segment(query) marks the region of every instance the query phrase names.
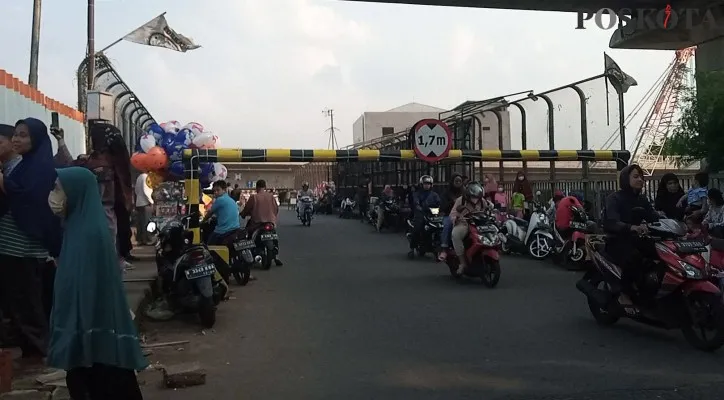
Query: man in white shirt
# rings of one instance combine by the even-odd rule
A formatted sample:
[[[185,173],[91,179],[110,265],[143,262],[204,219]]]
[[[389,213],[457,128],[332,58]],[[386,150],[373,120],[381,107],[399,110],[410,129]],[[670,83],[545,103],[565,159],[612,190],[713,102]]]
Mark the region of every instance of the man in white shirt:
[[[153,208],[152,189],[147,184],[148,173],[143,173],[138,176],[135,185],[136,207],[137,217],[136,219],[137,223],[136,240],[139,245],[148,245],[150,241],[148,239],[148,234],[146,231],[146,227],[153,213]]]

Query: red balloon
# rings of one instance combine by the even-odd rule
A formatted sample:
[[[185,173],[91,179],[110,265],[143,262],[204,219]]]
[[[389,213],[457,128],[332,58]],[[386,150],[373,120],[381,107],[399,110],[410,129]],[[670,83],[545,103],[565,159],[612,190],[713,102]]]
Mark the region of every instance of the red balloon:
[[[148,151],[145,155],[147,156],[147,161],[146,165],[149,170],[159,170],[164,169],[168,167],[169,161],[168,157],[164,149],[158,146],[155,146]]]
[[[130,160],[133,167],[140,171],[145,172],[149,172],[148,165],[148,159],[147,154],[138,152],[137,152],[132,155]]]

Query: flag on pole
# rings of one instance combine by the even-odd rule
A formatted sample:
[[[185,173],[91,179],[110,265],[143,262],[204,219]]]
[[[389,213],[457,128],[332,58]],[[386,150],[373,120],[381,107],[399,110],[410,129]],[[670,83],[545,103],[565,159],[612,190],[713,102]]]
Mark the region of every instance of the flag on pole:
[[[637,86],[637,82],[634,78],[622,71],[618,65],[611,57],[604,53],[605,67],[605,73],[613,86],[618,89],[622,93],[626,93],[631,86]]]
[[[160,47],[182,52],[196,49],[201,47],[193,42],[193,40],[178,33],[169,27],[164,13],[125,36],[123,40],[145,45],[156,47]]]

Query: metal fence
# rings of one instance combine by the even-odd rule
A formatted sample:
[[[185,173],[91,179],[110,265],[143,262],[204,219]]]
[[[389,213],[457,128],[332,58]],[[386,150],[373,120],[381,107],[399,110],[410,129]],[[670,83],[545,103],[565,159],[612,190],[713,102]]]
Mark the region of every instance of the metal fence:
[[[139,137],[155,120],[140,100],[122,79],[108,58],[102,54],[95,54],[95,73],[93,90],[109,93],[113,96],[114,120],[110,122],[120,129],[128,146],[129,150],[133,150]],[[87,57],[81,64],[77,70],[78,92],[78,108],[84,112],[87,110],[86,98],[87,86],[83,84],[87,81]]]
[[[589,151],[589,103],[593,95],[587,94],[581,86],[591,82],[610,83],[618,101],[612,107],[618,114],[618,121],[612,124],[617,127],[613,134],[618,135],[621,148],[625,149],[625,133],[623,105],[623,93],[615,76],[604,73],[540,93],[527,92],[524,96],[511,101],[503,97],[464,103],[452,110],[440,114],[440,118],[446,122],[453,132],[453,149],[481,150],[485,131],[481,123],[481,116],[489,114],[497,117],[499,150],[503,150],[503,119],[500,112],[516,108],[520,115],[520,139],[522,151],[529,148],[529,133],[531,126],[530,115],[533,104],[546,104],[546,133],[548,149],[578,147],[556,142],[556,118],[566,111],[559,102],[554,103],[551,96],[562,91],[575,95],[579,114],[580,149]],[[376,188],[389,184],[397,187],[417,183],[418,178],[425,173],[431,175],[438,181],[446,181],[454,171],[482,181],[483,173],[497,172],[497,180],[505,179],[505,161],[497,162],[497,168],[484,169],[484,162],[442,162],[431,165],[421,161],[406,161],[402,162],[340,162],[333,165],[329,175],[341,190],[349,190],[359,184],[368,175]],[[407,131],[351,146],[354,148],[385,149],[413,149]],[[314,185],[326,172],[326,166],[317,166],[312,163],[299,171],[298,181],[307,181]],[[591,196],[594,188],[591,184],[589,162],[581,161],[576,164],[580,173],[578,181],[587,197]],[[549,192],[559,185],[555,160],[547,163],[548,176],[547,183]],[[624,165],[622,161],[608,166],[612,172]],[[522,161],[522,170],[528,171],[528,161]]]

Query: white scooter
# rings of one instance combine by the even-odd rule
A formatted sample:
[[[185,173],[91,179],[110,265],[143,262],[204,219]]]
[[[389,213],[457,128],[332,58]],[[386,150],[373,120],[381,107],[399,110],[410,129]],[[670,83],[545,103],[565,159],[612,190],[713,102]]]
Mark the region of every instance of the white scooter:
[[[505,254],[515,253],[528,254],[533,258],[537,260],[543,260],[553,253],[554,249],[554,238],[549,219],[545,210],[541,204],[536,202],[534,211],[531,216],[530,221],[519,218],[511,218],[505,221],[500,231],[499,236],[502,242],[501,249]],[[540,196],[540,191],[535,194]]]

